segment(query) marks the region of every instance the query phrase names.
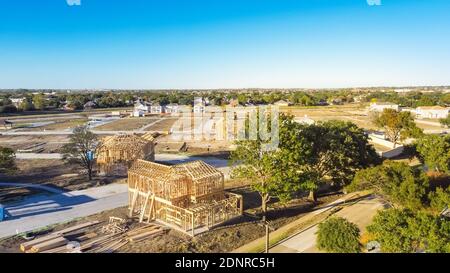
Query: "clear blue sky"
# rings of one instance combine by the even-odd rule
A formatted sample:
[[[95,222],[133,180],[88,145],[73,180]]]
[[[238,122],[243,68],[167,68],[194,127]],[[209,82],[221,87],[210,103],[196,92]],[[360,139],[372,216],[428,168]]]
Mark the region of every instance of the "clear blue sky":
[[[81,6],[68,6],[65,0],[0,0],[0,88],[197,88],[308,87],[312,88],[361,86],[450,85],[450,0],[381,0],[382,6],[369,6],[365,0],[81,0]]]

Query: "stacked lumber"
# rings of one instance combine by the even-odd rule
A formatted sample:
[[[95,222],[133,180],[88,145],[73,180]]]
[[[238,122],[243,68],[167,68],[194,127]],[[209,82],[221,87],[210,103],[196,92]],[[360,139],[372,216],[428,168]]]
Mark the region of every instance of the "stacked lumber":
[[[110,253],[114,252],[118,250],[129,243],[135,243],[150,239],[163,234],[167,230],[158,225],[148,224],[142,227],[136,228],[127,232],[117,233],[108,234],[100,237],[86,244],[82,245],[81,250],[82,252],[97,253]]]
[[[23,252],[30,253],[64,253],[78,251],[76,252],[97,253],[112,253],[117,251],[121,248],[130,243],[136,243],[151,239],[163,234],[168,229],[155,224],[148,224],[128,231],[119,224],[126,224],[123,219],[111,217],[109,223],[102,227],[100,235],[94,232],[80,232],[84,229],[95,225],[99,223],[98,221],[89,222],[81,224],[61,230],[52,233],[21,244],[20,248]],[[106,229],[113,232],[103,233]],[[75,244],[71,249],[70,243]],[[115,229],[118,227],[122,229]]]
[[[107,233],[118,234],[127,231],[126,220],[121,218],[115,217],[110,217],[109,222],[110,223],[102,227],[102,233]]]
[[[160,226],[154,225],[149,225],[133,230],[127,233],[127,238],[129,242],[134,243],[140,242],[144,240],[151,239],[159,235],[162,235],[166,230]]]
[[[54,253],[52,252],[67,250],[67,245],[70,241],[65,237],[71,233],[76,232],[91,226],[97,225],[100,221],[93,221],[77,225],[61,230],[52,233],[21,244],[20,246],[20,250],[27,253]],[[76,239],[80,241],[85,240],[87,235],[83,235],[82,237]]]

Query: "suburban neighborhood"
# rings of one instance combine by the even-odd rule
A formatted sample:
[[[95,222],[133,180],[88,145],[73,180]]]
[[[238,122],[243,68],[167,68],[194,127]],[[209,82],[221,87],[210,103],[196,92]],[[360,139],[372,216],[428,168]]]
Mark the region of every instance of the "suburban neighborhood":
[[[3,1],[0,10],[0,255],[3,267],[26,270],[124,271],[179,272],[284,272],[310,270],[386,271],[388,264],[400,267],[398,271],[410,271],[424,265],[445,267],[446,256],[450,253],[450,72],[450,1],[438,0],[213,0],[129,1],[45,0],[37,1]]]

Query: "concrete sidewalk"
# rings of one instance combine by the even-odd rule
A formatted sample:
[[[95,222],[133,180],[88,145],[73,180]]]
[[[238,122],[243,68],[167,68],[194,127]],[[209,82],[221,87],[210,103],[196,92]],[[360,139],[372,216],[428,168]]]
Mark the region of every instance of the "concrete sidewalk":
[[[112,184],[106,186],[91,188],[85,190],[56,194],[48,196],[34,196],[15,203],[5,204],[8,212],[12,217],[7,220],[0,223],[0,238],[7,237],[20,233],[30,231],[48,226],[54,224],[70,221],[76,218],[88,216],[93,214],[127,205],[128,199],[127,184]]]
[[[380,199],[370,196],[352,205],[345,207],[334,215],[345,218],[349,221],[358,225],[358,226],[363,234],[367,226],[371,223],[372,219],[379,209],[383,209],[384,205]],[[318,230],[318,224],[313,226],[275,246],[270,249],[270,253],[315,253],[320,252],[316,246],[316,234]]]

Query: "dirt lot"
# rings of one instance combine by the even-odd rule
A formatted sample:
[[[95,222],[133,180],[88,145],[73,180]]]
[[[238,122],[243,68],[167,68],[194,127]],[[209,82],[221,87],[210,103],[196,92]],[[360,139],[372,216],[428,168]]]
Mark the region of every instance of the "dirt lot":
[[[367,114],[365,107],[357,104],[351,104],[353,105],[331,106],[303,107],[294,106],[286,107],[281,108],[282,112],[288,113],[293,115],[297,118],[302,118],[307,117],[317,121],[339,120],[352,122],[362,128],[369,129],[376,129],[376,127],[371,123],[370,118]]]
[[[25,131],[42,131],[61,130],[72,129],[86,124],[88,120],[89,119],[76,119],[72,120],[59,120],[54,123],[48,125],[36,127],[37,128],[26,128]]]
[[[178,119],[179,118],[166,118],[168,119],[164,119],[157,123],[147,128],[146,127],[146,131],[165,131],[169,132],[172,127],[174,124]]]
[[[48,153],[56,153],[60,152],[60,148],[66,143],[68,142],[67,136],[59,135],[44,135],[42,136],[0,136],[0,145],[4,147],[9,147],[16,151],[21,150],[27,149],[37,144],[44,144],[39,146],[40,150],[35,152]]]
[[[150,124],[158,120],[160,118],[156,117],[147,117],[145,118],[126,118],[122,119],[103,125],[96,127],[95,130],[107,131],[122,130],[136,130],[141,128],[146,125]]]
[[[121,248],[118,252],[147,253],[167,253],[182,252],[186,253],[195,252],[228,252],[251,241],[261,237],[265,234],[264,228],[257,223],[258,219],[251,213],[259,204],[258,195],[245,188],[234,191],[243,195],[245,207],[247,214],[218,227],[192,238],[182,233],[172,230],[165,234],[152,239],[143,241],[138,243],[128,244]],[[292,202],[286,207],[280,207],[269,212],[269,219],[273,227],[278,228],[301,217],[312,209],[313,205],[309,202],[303,199],[297,199]],[[89,221],[98,220],[106,222],[111,216],[127,219],[127,209],[125,207],[104,212],[71,222],[54,226],[40,232],[41,235],[54,231],[60,230],[64,228]],[[0,252],[19,252],[19,244],[25,241],[23,238],[15,236],[7,239],[0,242]],[[339,198],[341,194],[333,194],[326,196],[320,197],[318,205],[322,205],[333,201]],[[86,233],[94,232],[100,234],[101,225],[89,229]],[[128,219],[129,227],[133,227],[137,225],[136,219]]]

